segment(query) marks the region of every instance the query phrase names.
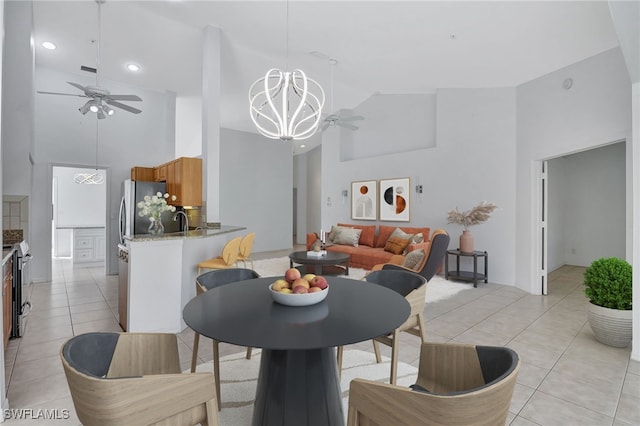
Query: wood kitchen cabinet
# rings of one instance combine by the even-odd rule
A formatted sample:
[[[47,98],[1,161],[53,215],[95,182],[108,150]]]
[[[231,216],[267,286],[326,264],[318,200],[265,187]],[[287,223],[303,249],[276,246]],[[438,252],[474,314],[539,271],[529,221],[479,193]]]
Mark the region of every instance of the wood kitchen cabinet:
[[[157,182],[165,182],[167,179],[167,164],[163,164],[154,168],[154,181]]]
[[[176,199],[170,203],[179,206],[202,206],[202,159],[196,158],[182,157],[166,164],[166,174],[167,192],[171,195],[175,195]]]
[[[10,257],[3,265],[2,301],[3,315],[3,336],[4,348],[6,348],[11,334],[12,320],[12,290],[13,268],[13,257]]]
[[[154,167],[145,167],[135,166],[131,168],[131,180],[138,181],[154,181]]]

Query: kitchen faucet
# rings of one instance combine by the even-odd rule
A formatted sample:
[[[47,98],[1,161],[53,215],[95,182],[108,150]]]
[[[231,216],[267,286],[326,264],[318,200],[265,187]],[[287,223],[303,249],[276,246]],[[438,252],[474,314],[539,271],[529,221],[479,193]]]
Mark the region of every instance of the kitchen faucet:
[[[185,221],[185,225],[183,230],[181,231],[184,232],[188,232],[189,228],[188,221],[188,217],[186,213],[184,211],[180,210],[181,211],[176,211],[172,218],[173,221],[177,221],[179,215],[182,214],[184,217]]]

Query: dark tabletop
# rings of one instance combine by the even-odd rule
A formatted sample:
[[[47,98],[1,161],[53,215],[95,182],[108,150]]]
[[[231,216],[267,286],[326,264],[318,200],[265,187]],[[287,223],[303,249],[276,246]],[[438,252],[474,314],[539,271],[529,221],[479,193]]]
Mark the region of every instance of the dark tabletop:
[[[191,300],[183,310],[184,319],[188,326],[202,335],[224,342],[238,345],[280,350],[316,349],[351,344],[389,333],[403,323],[411,312],[407,300],[395,292],[376,284],[346,278],[326,277],[329,283],[329,292],[325,300],[315,305],[304,307],[292,307],[279,304],[273,301],[268,286],[279,277],[269,277],[238,282],[212,289]]]
[[[327,251],[325,255],[319,256],[308,256],[306,251],[300,251],[289,254],[289,258],[294,262],[298,263],[311,264],[317,263],[324,264],[328,264],[341,263],[346,262],[350,260],[350,255],[345,253],[329,251]]]

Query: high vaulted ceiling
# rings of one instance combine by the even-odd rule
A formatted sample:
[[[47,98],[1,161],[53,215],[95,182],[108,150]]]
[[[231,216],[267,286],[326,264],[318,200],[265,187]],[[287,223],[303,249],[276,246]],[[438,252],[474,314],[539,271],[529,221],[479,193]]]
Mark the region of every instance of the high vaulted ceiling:
[[[374,93],[429,93],[439,88],[471,88],[515,86],[617,46],[618,42],[611,19],[607,1],[468,1],[244,1],[134,1],[108,0],[101,7],[100,57],[99,62],[100,77],[149,89],[176,91],[178,96],[198,96],[201,90],[201,38],[204,26],[220,27],[222,40],[221,103],[221,125],[228,128],[254,131],[248,113],[248,88],[270,68],[301,68],[324,87],[327,94],[326,111],[355,107]],[[96,66],[98,7],[94,0],[67,1],[34,1],[34,21],[37,64],[86,76],[80,65]],[[335,58],[338,62],[334,69],[334,100],[330,96],[331,67],[327,58]],[[143,67],[139,74],[128,73],[124,65],[133,61]],[[54,41],[59,47],[51,52],[39,45],[44,40]],[[288,11],[288,55],[287,59],[287,7]]]

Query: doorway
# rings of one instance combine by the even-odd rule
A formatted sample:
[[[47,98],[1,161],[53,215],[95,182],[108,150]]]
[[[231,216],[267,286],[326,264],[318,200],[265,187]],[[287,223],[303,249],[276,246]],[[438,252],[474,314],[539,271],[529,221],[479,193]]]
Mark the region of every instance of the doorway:
[[[51,249],[52,263],[63,260],[73,268],[92,267],[98,266],[104,268],[106,264],[106,232],[107,174],[106,169],[64,166],[53,166],[52,177],[52,245]]]
[[[589,150],[556,157],[539,162],[538,177],[539,184],[538,199],[538,235],[537,264],[541,267],[538,278],[546,285],[546,274],[566,265],[586,267],[594,260],[601,257],[615,257],[626,258],[627,201],[626,192],[626,141],[620,141]],[[542,294],[546,294],[546,286],[542,285]]]

